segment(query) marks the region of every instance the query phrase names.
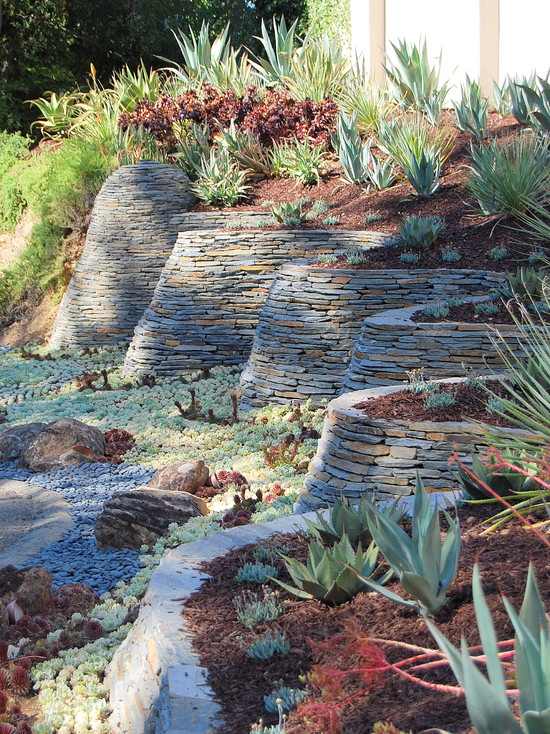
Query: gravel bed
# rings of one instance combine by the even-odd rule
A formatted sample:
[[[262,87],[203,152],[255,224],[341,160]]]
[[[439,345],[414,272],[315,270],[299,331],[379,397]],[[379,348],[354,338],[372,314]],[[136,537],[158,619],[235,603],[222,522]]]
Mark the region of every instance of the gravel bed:
[[[89,463],[44,473],[34,474],[12,463],[0,463],[0,479],[15,479],[28,482],[60,493],[70,505],[70,511],[74,520],[74,526],[62,539],[45,547],[27,562],[26,566],[41,565],[53,574],[55,584],[59,586],[68,583],[85,583],[100,594],[110,590],[118,581],[130,579],[139,569],[138,552],[133,550],[102,550],[96,546],[94,531],[95,521],[105,502],[116,493],[134,489],[148,482],[154,471],[140,466],[125,464],[97,464]]]

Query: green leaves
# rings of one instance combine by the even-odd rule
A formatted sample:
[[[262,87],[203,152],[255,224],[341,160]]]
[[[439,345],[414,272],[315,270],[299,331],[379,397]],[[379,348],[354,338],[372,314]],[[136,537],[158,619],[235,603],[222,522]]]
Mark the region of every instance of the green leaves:
[[[371,151],[372,141],[363,142],[360,137],[355,113],[349,116],[341,111],[337,124],[337,131],[334,137],[334,145],[338,152],[340,162],[344,172],[345,179],[351,183],[366,184],[372,184],[376,189],[381,190],[392,185],[396,177],[391,159],[381,160]]]
[[[272,579],[284,589],[298,598],[307,599],[317,598],[327,604],[336,605],[344,603],[352,599],[362,588],[362,579],[372,576],[377,569],[378,549],[372,542],[365,552],[359,544],[355,551],[345,533],[341,540],[333,548],[327,548],[315,541],[309,543],[307,565],[283,555],[287,570],[295,586],[291,585],[276,579]],[[392,574],[387,574],[380,580],[380,584],[384,584]]]
[[[521,724],[513,715],[507,692],[503,669],[500,661],[498,643],[490,612],[483,592],[478,565],[474,569],[472,582],[474,606],[487,672],[486,677],[475,664],[463,639],[460,651],[450,643],[430,620],[425,620],[440,648],[447,658],[455,676],[465,691],[467,705],[471,721],[478,734],[501,734],[547,734],[550,730],[550,629],[538,588],[534,568],[530,565],[523,603],[519,615],[506,598],[502,598],[516,632],[515,651],[516,680],[520,695]]]
[[[208,155],[203,155],[198,171],[198,178],[192,189],[203,202],[210,204],[218,204],[222,206],[232,206],[245,197],[250,187],[246,184],[247,172],[241,169],[236,162],[232,160],[227,149],[212,147]]]
[[[461,88],[461,100],[453,105],[459,129],[470,134],[478,141],[482,139],[485,135],[487,123],[488,101],[482,95],[479,83],[466,76],[465,84]]]
[[[412,536],[408,535],[393,518],[383,513],[373,503],[367,506],[368,522],[372,537],[399,580],[404,590],[413,597],[414,601],[406,600],[367,578],[360,579],[364,584],[395,602],[408,606],[418,608],[421,613],[430,615],[435,613],[447,602],[445,592],[456,576],[461,545],[460,526],[447,514],[448,531],[442,543],[439,518],[439,511],[432,503],[418,479],[415,496],[414,513],[412,521]]]

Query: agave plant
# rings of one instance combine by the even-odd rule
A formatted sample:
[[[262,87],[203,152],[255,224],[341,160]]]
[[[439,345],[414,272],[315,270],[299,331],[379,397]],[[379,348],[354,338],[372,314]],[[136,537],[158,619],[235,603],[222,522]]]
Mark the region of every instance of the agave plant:
[[[321,512],[318,512],[316,521],[306,521],[307,528],[311,534],[319,539],[324,546],[331,546],[339,542],[345,535],[355,549],[360,543],[363,548],[367,546],[372,540],[367,518],[367,500],[362,498],[358,506],[354,507],[345,496],[333,504],[326,519]],[[386,512],[397,522],[401,520],[403,512],[397,503],[393,503]]]
[[[441,82],[441,55],[435,65],[430,64],[427,46],[425,41],[417,45],[400,39],[396,44],[391,43],[395,56],[395,60],[387,64],[385,69],[396,99],[402,107],[414,109],[425,114],[432,125],[436,125],[441,114],[441,110],[449,91],[449,86],[447,82]]]
[[[474,567],[472,586],[476,619],[483,650],[482,654],[487,676],[482,672],[472,658],[464,640],[460,649],[454,646],[431,621],[427,620],[427,625],[448,662],[457,680],[464,689],[470,720],[478,734],[494,734],[499,731],[508,734],[547,734],[550,730],[550,627],[538,586],[534,568],[530,563],[523,602],[519,614],[504,596],[503,602],[515,631],[515,653],[514,658],[516,691],[508,691],[500,654],[499,645],[490,611],[483,591],[478,565]],[[512,701],[519,699],[519,722],[513,712]]]
[[[476,140],[480,140],[485,136],[487,124],[488,100],[483,97],[479,83],[466,76],[466,80],[461,89],[461,100],[453,105],[459,129],[472,135]]]
[[[334,136],[334,144],[338,152],[340,163],[344,172],[345,179],[351,183],[364,184],[372,184],[376,189],[381,190],[390,186],[395,179],[395,172],[391,159],[381,161],[372,151],[372,141],[363,142],[360,137],[355,114],[349,116],[342,112],[339,116],[337,123],[337,130]]]
[[[440,177],[444,163],[451,154],[454,144],[454,137],[448,130],[431,128],[426,123],[422,117],[417,115],[411,118],[397,119],[389,121],[380,121],[379,128],[379,137],[381,146],[396,162],[402,169],[405,175],[419,196],[428,197],[434,194],[439,187]]]
[[[417,609],[424,615],[433,615],[447,602],[446,591],[456,576],[461,546],[460,524],[445,513],[448,525],[445,541],[441,541],[440,519],[439,510],[430,500],[418,477],[414,501],[414,512],[412,520],[412,536],[408,535],[393,518],[382,512],[373,503],[367,506],[368,523],[374,541],[397,576],[403,589],[412,596],[414,600],[406,600],[370,578],[362,577],[361,581],[367,586],[393,601]]]
[[[488,486],[498,495],[513,500],[514,493],[520,492],[527,480],[523,476],[516,473],[506,472],[492,468],[490,460],[483,462],[476,454],[472,458],[471,470],[482,482]],[[461,485],[468,499],[484,501],[487,500],[494,500],[493,496],[483,489],[479,482],[474,481],[471,476],[460,468],[458,477]]]
[[[531,121],[531,107],[525,92],[525,88],[533,88],[536,82],[536,74],[529,75],[518,79],[508,79],[508,85],[512,115],[522,124],[529,125]]]
[[[39,110],[41,117],[32,124],[39,127],[42,135],[51,137],[62,134],[68,131],[73,123],[76,112],[75,110],[76,96],[73,94],[68,94],[58,95],[53,92],[49,92],[49,98],[43,97],[31,101],[31,104]]]
[[[550,133],[550,82],[542,77],[537,77],[536,85],[530,86],[526,84],[521,84],[524,96],[531,107],[530,112],[530,116],[531,124],[541,132],[546,133]]]
[[[372,542],[364,552],[360,543],[355,551],[345,533],[339,542],[329,549],[316,541],[309,542],[307,565],[281,554],[294,585],[276,579],[272,580],[293,595],[302,599],[317,599],[329,605],[338,605],[351,600],[363,587],[362,579],[368,579],[377,572],[378,548]],[[380,587],[393,575],[389,571],[377,582]]]
[[[112,82],[112,88],[123,110],[130,112],[134,110],[138,102],[143,100],[147,100],[152,102],[156,101],[163,91],[162,84],[162,78],[158,71],[153,69],[147,69],[142,61],[134,72],[127,66],[113,75]]]
[[[198,171],[197,180],[192,189],[201,200],[209,204],[218,204],[222,206],[231,206],[241,199],[245,197],[250,187],[246,182],[248,175],[247,171],[242,170],[235,161],[231,160],[229,153],[225,148],[218,148],[212,147],[208,155],[203,156]]]
[[[292,75],[292,61],[296,46],[296,30],[298,19],[288,28],[283,15],[278,22],[273,16],[272,26],[274,42],[272,42],[263,19],[261,26],[261,36],[255,38],[261,42],[267,58],[257,58],[251,62],[253,66],[267,85],[283,84],[284,79]]]

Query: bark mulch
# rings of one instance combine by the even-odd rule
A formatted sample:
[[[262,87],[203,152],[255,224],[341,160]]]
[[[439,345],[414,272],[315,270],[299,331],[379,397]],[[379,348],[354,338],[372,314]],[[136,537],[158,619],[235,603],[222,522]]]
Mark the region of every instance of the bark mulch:
[[[251,725],[262,716],[267,723],[276,721],[263,710],[263,696],[270,693],[281,680],[288,686],[303,687],[308,672],[317,661],[335,671],[342,662],[338,639],[325,643],[335,636],[355,631],[361,636],[398,640],[431,648],[436,646],[422,619],[415,613],[374,593],[360,593],[348,604],[332,608],[315,601],[300,601],[281,591],[284,612],[276,621],[249,631],[238,622],[233,601],[242,590],[254,586],[235,584],[234,575],[243,563],[252,559],[253,545],[205,564],[204,570],[213,577],[188,602],[183,612],[194,637],[194,645],[209,675],[209,682],[222,708],[224,724],[219,731],[225,734],[247,734]],[[449,602],[436,619],[440,629],[456,644],[465,635],[470,645],[479,643],[471,595],[471,579],[474,562],[480,564],[484,588],[500,640],[511,639],[513,631],[500,598],[504,593],[517,609],[521,605],[529,560],[534,562],[543,599],[548,600],[550,592],[550,571],[547,548],[528,531],[517,527],[486,537],[481,537],[479,521],[495,508],[459,509],[463,534],[463,545],[459,573],[449,592]],[[391,721],[401,730],[415,734],[432,727],[445,729],[457,734],[470,732],[464,700],[453,695],[433,692],[385,672],[368,685],[351,680],[345,683],[345,694],[358,693],[342,712],[342,734],[370,734],[376,721]],[[292,651],[286,656],[277,656],[266,662],[251,661],[245,654],[245,647],[268,628],[283,630],[290,642]],[[293,712],[287,724],[287,734],[330,734],[328,723],[316,723]],[[306,543],[304,536],[294,535],[270,540],[271,545],[284,543],[289,554],[304,558]],[[455,685],[453,677],[447,668],[423,674],[427,680]],[[386,648],[387,658],[395,661],[411,654]],[[313,685],[311,702],[320,702],[320,691]],[[321,643],[322,651],[313,652],[312,643]],[[398,583],[389,586],[398,592]],[[348,667],[358,661],[351,659]]]

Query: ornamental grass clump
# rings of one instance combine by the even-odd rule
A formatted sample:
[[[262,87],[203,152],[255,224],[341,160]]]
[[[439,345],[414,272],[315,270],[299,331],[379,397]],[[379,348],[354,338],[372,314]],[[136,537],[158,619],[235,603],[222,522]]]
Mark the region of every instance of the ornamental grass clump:
[[[463,638],[460,649],[455,647],[431,621],[427,619],[427,624],[438,645],[445,656],[457,680],[464,690],[469,715],[472,724],[478,734],[494,734],[501,731],[510,734],[546,734],[550,729],[550,627],[538,586],[534,566],[530,564],[522,606],[518,613],[506,597],[501,597],[515,632],[513,663],[513,671],[510,671],[510,653],[503,651],[502,644],[498,641],[490,610],[483,591],[478,564],[474,568],[472,584],[474,606],[482,651],[473,658]],[[486,675],[479,668],[480,661],[485,666]],[[509,681],[511,674],[514,681],[511,688]],[[519,703],[517,714],[513,705]]]
[[[483,214],[504,216],[524,214],[545,203],[550,187],[550,154],[547,142],[528,132],[524,132],[508,142],[500,143],[495,140],[483,145],[471,147],[472,164],[470,168],[472,174],[467,187],[476,199]]]
[[[407,534],[393,518],[380,510],[371,502],[367,507],[369,526],[373,538],[392,570],[397,576],[404,591],[411,596],[413,600],[407,600],[373,580],[363,576],[357,576],[363,584],[395,602],[416,609],[425,616],[436,614],[447,602],[446,591],[453,582],[457,572],[461,546],[460,524],[447,513],[445,515],[448,527],[444,540],[441,539],[440,517],[439,508],[432,502],[418,477],[415,492],[411,535]]]
[[[317,599],[329,605],[339,605],[351,600],[362,588],[362,577],[370,578],[377,572],[378,548],[372,542],[364,552],[360,542],[355,550],[345,533],[339,542],[328,548],[318,541],[310,541],[308,548],[308,556],[306,565],[295,559],[282,555],[286,568],[295,586],[274,578],[276,583],[289,593],[299,598],[308,600]],[[380,587],[393,575],[389,571],[378,580]]]

